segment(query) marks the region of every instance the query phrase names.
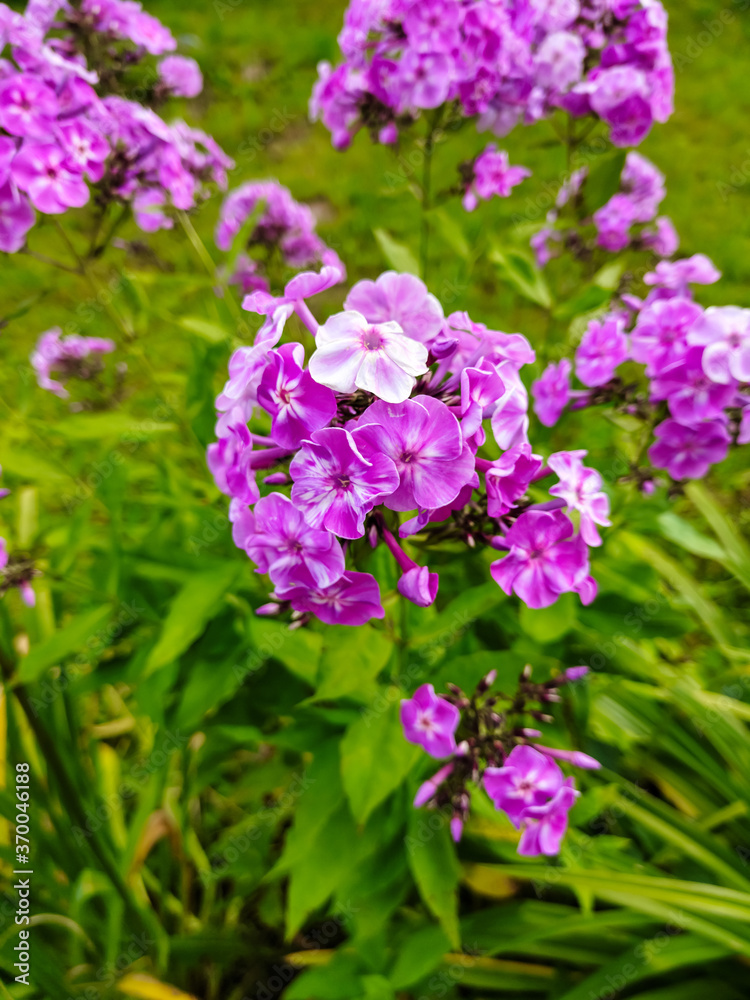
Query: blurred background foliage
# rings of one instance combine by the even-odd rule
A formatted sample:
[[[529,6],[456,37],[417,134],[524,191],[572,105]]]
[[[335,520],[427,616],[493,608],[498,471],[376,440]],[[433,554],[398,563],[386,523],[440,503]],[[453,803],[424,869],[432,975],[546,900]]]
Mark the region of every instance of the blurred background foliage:
[[[4,673],[0,749],[8,768],[0,798],[0,991],[19,1000],[142,998],[146,1000],[332,1000],[506,996],[593,1000],[619,996],[655,1000],[746,998],[750,941],[750,732],[748,468],[744,449],[682,494],[648,498],[617,482],[634,456],[631,428],[620,420],[568,418],[552,431],[534,430],[538,448],[585,445],[610,488],[615,521],[593,563],[601,597],[587,609],[569,595],[545,612],[524,609],[488,579],[489,555],[444,551],[438,604],[428,611],[398,605],[392,569],[378,551],[371,560],[386,596],[387,620],[352,631],[314,625],[296,632],[254,615],[268,588],[231,541],[225,506],[203,462],[229,354],[258,324],[214,295],[215,274],[181,227],[147,239],[128,223],[85,281],[20,255],[2,260],[0,401],[4,481],[14,492],[0,510],[2,533],[38,561],[37,608],[29,611],[12,592],[0,604],[0,661]],[[318,59],[334,58],[343,2],[150,0],[148,8],[168,24],[207,76],[204,96],[178,112],[212,133],[238,164],[230,183],[274,175],[315,208],[322,237],[346,260],[351,280],[374,275],[418,246],[419,207],[411,192],[422,164],[418,141],[393,154],[359,136],[347,154],[333,152],[324,129],[307,124],[306,106]],[[527,661],[541,680],[567,665],[589,664],[593,674],[558,706],[550,738],[595,754],[605,767],[580,778],[583,789],[561,857],[549,864],[516,857],[517,834],[478,793],[464,840],[455,851],[442,818],[409,805],[431,762],[401,739],[397,701],[422,683],[472,685],[493,666],[507,689]],[[666,210],[682,235],[684,253],[708,252],[725,277],[699,295],[703,302],[748,306],[750,158],[746,77],[750,20],[745,3],[667,2],[677,74],[677,112],[642,148],[668,176]],[[543,279],[520,264],[567,166],[549,123],[517,131],[502,144],[535,174],[514,195],[467,216],[451,204],[433,214],[429,284],[446,305],[500,330],[525,332],[545,362],[573,343],[608,290],[608,272],[584,275],[554,264]],[[39,334],[52,325],[115,338],[127,368],[120,391],[104,384],[71,406],[38,389],[27,358]],[[13,763],[31,763],[33,879],[32,986],[14,984]],[[487,141],[467,127],[438,146],[436,172],[440,186]],[[220,198],[217,194],[190,220],[210,255]],[[63,258],[67,251],[49,220],[34,233],[35,249]],[[594,135],[581,153],[594,167],[611,153]],[[67,217],[73,242],[86,246],[85,212]],[[338,308],[345,292],[337,288],[315,302],[321,312]]]

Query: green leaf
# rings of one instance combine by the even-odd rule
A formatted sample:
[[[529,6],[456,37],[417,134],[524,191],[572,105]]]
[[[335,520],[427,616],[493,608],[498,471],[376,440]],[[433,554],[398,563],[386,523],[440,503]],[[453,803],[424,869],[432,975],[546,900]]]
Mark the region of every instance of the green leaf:
[[[600,309],[611,301],[611,291],[592,285],[585,287],[570,299],[557,306],[553,312],[554,319],[569,320],[575,317],[587,314]]]
[[[256,653],[260,660],[275,659],[284,665],[293,674],[310,685],[314,684],[318,674],[318,667],[323,639],[321,635],[304,629],[292,631],[281,623],[262,618],[254,617],[248,621],[248,627]]]
[[[377,703],[365,710],[349,728],[341,743],[341,770],[343,782],[355,819],[363,824],[375,808],[405,780],[419,758],[420,750],[405,740],[399,718],[399,706],[396,700],[384,707]]]
[[[590,170],[583,189],[583,197],[587,214],[591,215],[605,204],[619,190],[622,171],[624,167],[627,154],[625,150],[617,150]]]
[[[151,419],[141,420],[119,411],[98,413],[82,413],[56,422],[55,429],[71,440],[95,440],[114,437],[126,437],[131,440],[140,440],[162,433],[173,433],[178,430],[177,425],[170,422]]]
[[[329,816],[324,828],[320,829],[316,837],[308,839],[303,859],[293,867],[290,873],[286,915],[286,931],[287,939],[293,938],[309,915],[328,900],[356,862],[356,852],[352,849],[356,839],[356,829],[347,805],[343,803]]]
[[[465,260],[471,258],[471,248],[460,224],[443,208],[437,208],[430,213],[430,219],[435,221],[437,228],[445,241],[458,256]]]
[[[414,809],[409,814],[409,830],[406,844],[410,867],[421,896],[428,908],[439,921],[453,947],[459,947],[458,902],[457,889],[460,876],[460,868],[449,832],[449,825],[446,817],[437,813]]]
[[[359,963],[354,955],[338,951],[329,963],[307,970],[290,984],[283,994],[284,1000],[349,1000],[360,997],[363,989],[359,973]]]
[[[326,631],[320,669],[320,684],[311,701],[332,700],[348,696],[361,701],[375,696],[377,690],[372,683],[388,662],[392,651],[392,643],[384,633],[366,625],[356,629],[340,630],[330,629]]]
[[[194,574],[174,598],[165,619],[159,639],[147,658],[142,677],[146,677],[180,657],[203,632],[206,624],[222,606],[224,597],[234,582],[239,572],[239,563],[233,563],[201,573]]]
[[[47,668],[64,660],[68,655],[83,650],[91,640],[95,640],[97,632],[107,621],[113,612],[110,604],[98,607],[78,616],[44,642],[33,648],[21,663],[18,673],[18,682],[27,683],[37,680]]]
[[[659,526],[664,537],[695,555],[704,558],[713,559],[723,563],[727,557],[725,550],[714,540],[698,531],[692,524],[673,512],[663,512],[657,519]]]
[[[526,634],[541,644],[553,642],[561,638],[577,624],[577,598],[572,593],[564,594],[551,606],[541,609],[531,609],[522,603],[520,611],[520,620],[521,626]]]
[[[176,319],[177,325],[189,332],[195,334],[213,344],[221,344],[226,342],[230,336],[229,332],[217,323],[195,316],[187,316]]]
[[[421,270],[418,262],[411,249],[395,240],[387,231],[381,228],[377,228],[372,231],[387,262],[398,272],[407,272],[419,276]]]
[[[309,847],[319,836],[323,836],[331,815],[344,804],[344,791],[341,783],[339,763],[339,744],[337,739],[330,739],[315,749],[313,761],[306,770],[300,782],[300,792],[296,805],[294,823],[287,835],[282,855],[267,877],[269,881],[291,871],[305,860]]]
[[[552,308],[552,297],[543,274],[535,264],[529,255],[516,250],[503,251],[498,247],[494,247],[489,254],[490,260],[497,265],[501,276],[523,296],[543,308],[548,309]]]
[[[389,975],[390,981],[396,990],[401,991],[413,985],[433,971],[440,963],[445,952],[449,950],[451,943],[441,927],[432,925],[422,928],[412,935],[400,946],[395,963]]]

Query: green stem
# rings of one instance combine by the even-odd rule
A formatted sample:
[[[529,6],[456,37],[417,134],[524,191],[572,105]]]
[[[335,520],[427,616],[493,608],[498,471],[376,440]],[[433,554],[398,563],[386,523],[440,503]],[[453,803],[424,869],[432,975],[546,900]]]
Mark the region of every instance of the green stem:
[[[113,221],[102,242],[97,245],[98,232],[100,227],[97,227],[88,255],[90,259],[101,256],[107,248],[117,231],[126,220],[129,214],[130,208],[129,204],[126,203],[122,205],[120,212]]]
[[[428,214],[432,207],[432,164],[436,126],[436,119],[432,120],[425,142],[422,184],[421,219],[420,252],[420,267],[422,279],[427,280],[429,261],[429,244],[430,228]]]
[[[222,290],[224,294],[223,300],[227,305],[237,325],[238,332],[247,330],[248,326],[246,319],[239,308],[227,283],[218,276],[215,264],[194,226],[188,214],[183,211],[178,211],[177,215],[182,227],[208,274]]]
[[[60,270],[77,275],[82,273],[79,268],[73,268],[46,255],[24,248],[21,252],[41,262],[54,267]]]

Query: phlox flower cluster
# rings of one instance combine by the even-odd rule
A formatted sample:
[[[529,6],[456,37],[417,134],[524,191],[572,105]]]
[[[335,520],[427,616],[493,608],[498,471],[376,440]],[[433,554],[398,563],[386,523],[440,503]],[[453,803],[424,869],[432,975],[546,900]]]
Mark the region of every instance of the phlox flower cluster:
[[[270,286],[266,273],[276,257],[283,267],[295,270],[322,265],[335,266],[345,275],[343,266],[336,252],[327,246],[316,232],[316,220],[310,207],[295,200],[288,189],[274,180],[248,182],[231,191],[223,202],[215,233],[215,243],[223,251],[231,250],[242,229],[244,237],[243,251],[239,253],[230,281],[240,286],[243,292],[260,291],[270,292]],[[245,254],[244,249],[257,252],[255,257]]]
[[[533,123],[560,107],[576,117],[591,115],[607,123],[613,144],[620,146],[638,145],[655,121],[665,121],[673,111],[673,68],[666,40],[667,17],[660,0],[375,0],[351,0],[338,41],[345,61],[335,67],[323,62],[310,104],[311,118],[322,120],[331,133],[334,146],[345,149],[356,131],[365,127],[379,143],[396,143],[401,130],[424,113],[448,105],[459,116],[477,119],[478,128],[504,137],[519,123]]]
[[[666,470],[674,480],[703,478],[711,466],[725,459],[731,443],[748,444],[750,436],[750,310],[729,306],[703,308],[694,300],[690,284],[712,284],[721,276],[708,258],[701,254],[674,261],[662,261],[644,278],[651,290],[643,301],[631,295],[622,295],[620,308],[589,324],[575,354],[575,374],[586,389],[571,388],[572,363],[567,359],[549,366],[533,387],[535,411],[544,425],[553,426],[567,408],[575,410],[594,405],[612,404],[653,424],[654,441],[647,452],[654,469]],[[637,469],[636,478],[650,492],[653,488],[653,469]],[[620,368],[628,361],[643,366],[641,378],[633,381],[626,376],[637,367]]]
[[[168,206],[188,210],[202,198],[208,181],[225,187],[227,171],[233,164],[209,135],[180,121],[168,125],[153,109],[122,96],[126,89],[125,75],[148,54],[160,55],[177,47],[168,29],[132,0],[85,0],[80,4],[31,0],[24,15],[0,3],[0,53],[7,49],[7,57],[0,62],[0,250],[11,253],[21,250],[35,221],[35,211],[54,216],[85,205],[93,195],[102,206],[113,200],[132,204],[137,223],[145,232],[172,226]],[[188,96],[199,92],[202,84],[201,72],[193,60],[171,54],[162,61],[158,85],[153,90],[154,102],[171,94]]]
[[[579,220],[583,192],[588,176],[588,167],[583,167],[573,172],[559,190],[554,207],[547,214],[545,225],[532,237],[531,244],[538,264],[541,268],[568,248],[579,254],[583,248],[589,253],[596,246],[615,253],[629,249],[650,251],[662,258],[672,257],[679,247],[679,237],[670,218],[657,213],[666,194],[665,177],[654,164],[637,152],[631,151],[627,155],[620,179],[619,190],[589,218],[585,215]],[[589,239],[585,230],[586,226],[593,226],[593,235]],[[572,210],[575,226],[570,226],[567,216]]]
[[[57,327],[47,331],[40,336],[30,360],[40,387],[55,394],[62,399],[67,399],[70,394],[63,383],[72,378],[87,380],[99,374],[103,369],[102,355],[113,352],[116,346],[114,342],[105,338],[70,335],[63,338],[61,328]],[[56,374],[60,380],[53,378]]]
[[[583,752],[553,748],[531,742],[543,737],[541,731],[516,724],[509,718],[527,715],[537,723],[553,721],[545,712],[549,703],[561,700],[558,689],[586,674],[587,667],[574,667],[543,684],[530,683],[531,668],[527,666],[519,679],[519,687],[513,699],[490,693],[498,672],[492,671],[482,680],[470,697],[451,684],[447,694],[436,694],[431,684],[423,684],[410,699],[401,701],[401,720],[406,740],[422,747],[430,756],[444,762],[438,771],[419,788],[413,805],[451,811],[450,826],[454,840],[460,840],[471,805],[471,786],[481,786],[495,805],[521,833],[517,852],[522,856],[557,855],[568,825],[568,814],[579,794],[571,777],[566,778],[557,760],[584,769],[597,769],[601,764]]]
[[[0,597],[4,596],[7,591],[13,588],[17,588],[22,601],[30,608],[35,606],[36,596],[31,583],[35,576],[39,575],[32,561],[25,556],[15,553],[9,553],[6,539],[0,536]],[[0,499],[7,497],[11,493],[8,489],[0,488]],[[0,476],[3,472],[0,468]]]
[[[308,302],[343,279],[336,266],[323,266],[320,272],[303,272],[290,279],[280,297],[258,290],[247,295],[243,306],[266,317],[252,345],[240,347],[229,361],[229,379],[218,399],[217,441],[208,448],[208,463],[219,488],[230,497],[234,541],[273,582],[274,595],[264,614],[290,609],[297,620],[313,614],[326,623],[355,625],[384,614],[377,580],[364,570],[371,547],[386,546],[399,572],[398,591],[419,606],[429,606],[436,598],[439,576],[407,555],[403,544],[416,535],[425,548],[452,539],[496,553],[489,570],[501,589],[535,608],[549,606],[564,592],[577,592],[587,604],[597,592],[589,567],[589,546],[601,544],[596,526],[608,526],[608,501],[597,473],[583,465],[584,452],[563,452],[545,459],[533,452],[529,437],[528,395],[520,371],[536,357],[524,336],[493,331],[460,311],[446,316],[440,302],[417,276],[390,271],[352,286],[342,309],[319,324]],[[292,315],[306,329],[307,351],[292,330],[281,340]],[[541,484],[549,477],[558,478],[547,493]],[[259,483],[255,477],[261,469],[271,473]],[[538,503],[526,495],[538,491]]]

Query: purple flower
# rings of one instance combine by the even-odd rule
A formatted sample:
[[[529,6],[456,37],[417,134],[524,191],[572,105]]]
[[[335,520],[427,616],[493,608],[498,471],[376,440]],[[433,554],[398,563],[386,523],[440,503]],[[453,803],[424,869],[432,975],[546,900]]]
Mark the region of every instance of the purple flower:
[[[455,766],[453,763],[448,763],[440,768],[432,777],[422,784],[418,790],[413,803],[414,807],[418,808],[424,805],[433,799],[442,784],[450,775],[453,771]]]
[[[646,365],[646,374],[653,377],[669,365],[681,360],[687,351],[688,335],[702,317],[702,309],[688,298],[677,297],[668,299],[658,299],[645,307],[640,313],[631,338],[631,353],[633,359]]]
[[[444,403],[429,396],[418,396],[397,404],[388,404],[377,400],[365,413],[356,431],[357,440],[363,442],[369,458],[374,454],[387,456],[397,470],[398,480],[396,485],[384,498],[385,506],[392,510],[409,511],[417,508],[432,509],[443,507],[455,500],[462,488],[475,475],[473,454],[468,446],[464,444],[459,423]]]
[[[554,855],[558,853],[568,825],[568,813],[574,804],[579,793],[574,789],[572,779],[568,779],[557,792],[553,798],[543,805],[530,806],[524,812],[522,819],[523,832],[519,842],[518,853],[523,856]]]
[[[333,625],[359,626],[374,618],[382,619],[386,615],[381,604],[378,583],[371,574],[347,571],[333,584],[324,588],[305,588],[297,587],[278,593],[279,599],[290,601],[295,612],[313,614],[326,624]]]
[[[661,215],[655,221],[655,226],[653,230],[645,230],[640,234],[644,245],[658,255],[664,257],[670,257],[676,252],[680,244],[679,236],[670,218]]]
[[[293,479],[292,500],[313,528],[325,528],[344,538],[360,538],[363,534],[364,517],[383,497],[391,494],[398,487],[399,477],[394,463],[387,455],[367,450],[367,458],[359,448],[360,439],[343,428],[326,428],[315,432],[303,445],[290,464],[290,473]]]
[[[439,583],[439,577],[437,573],[431,573],[427,567],[416,564],[401,548],[397,540],[388,529],[383,529],[383,538],[387,546],[393,555],[402,573],[397,586],[400,594],[419,607],[427,607],[432,605],[437,595]]]
[[[712,284],[719,280],[721,273],[715,267],[710,259],[705,254],[696,254],[691,257],[675,261],[662,261],[657,264],[655,270],[645,275],[644,280],[646,284],[677,291],[681,294],[685,294],[688,284]]]
[[[541,805],[556,794],[563,785],[564,777],[558,765],[549,757],[530,746],[520,745],[513,748],[502,767],[489,767],[484,770],[483,784],[496,809],[504,811],[517,829],[527,807]]]
[[[529,424],[528,409],[528,393],[513,362],[507,361],[497,366],[497,371],[505,386],[505,394],[497,402],[491,421],[493,435],[498,446],[502,449],[508,449],[526,442]]]
[[[177,97],[192,98],[200,94],[203,88],[203,77],[199,65],[194,59],[177,55],[170,55],[161,60],[158,67],[160,80],[163,86]]]
[[[439,759],[452,755],[456,750],[455,733],[460,720],[460,713],[457,707],[436,695],[432,684],[424,684],[416,690],[412,698],[402,700],[400,715],[405,737],[410,742],[421,746],[430,756]]]
[[[361,313],[369,323],[376,324],[394,322],[398,324],[405,335],[428,346],[438,337],[444,325],[444,313],[441,305],[435,296],[429,293],[423,281],[413,274],[388,271],[380,275],[376,281],[364,280],[354,285],[344,303],[345,309]]]
[[[21,190],[25,191],[36,208],[46,214],[59,214],[65,212],[67,208],[84,206],[89,198],[89,192],[80,172],[71,170],[64,150],[57,145],[40,143],[26,142],[14,159],[11,170],[13,180]]]
[[[582,40],[575,34],[569,31],[555,31],[545,37],[535,56],[537,81],[544,87],[563,92],[580,81],[583,71],[586,48]]]
[[[316,383],[308,371],[304,370],[304,347],[300,344],[286,344],[269,352],[268,361],[258,389],[258,402],[273,418],[271,436],[280,447],[296,448],[314,432],[328,425],[337,411],[336,398],[331,390]]]
[[[465,439],[475,438],[477,446],[483,444],[486,436],[481,424],[484,419],[493,415],[497,405],[502,399],[506,391],[505,384],[499,374],[498,367],[485,360],[486,367],[472,368],[464,368],[460,375],[461,393],[461,427]]]
[[[510,195],[512,188],[531,175],[531,171],[523,167],[510,166],[507,151],[498,150],[495,144],[489,144],[474,162],[472,179],[463,197],[463,205],[466,211],[472,211],[476,208],[479,199],[488,200],[494,196],[506,197]]]
[[[132,207],[135,220],[138,227],[144,232],[150,233],[165,229],[171,229],[174,224],[173,220],[163,211],[167,204],[167,197],[165,192],[157,188],[144,188],[137,191],[133,198]]]
[[[548,460],[549,467],[559,478],[560,482],[549,490],[550,495],[564,499],[569,509],[577,510],[580,514],[580,534],[584,542],[589,546],[598,546],[603,544],[595,525],[610,526],[609,513],[609,499],[602,489],[602,478],[597,471],[583,466],[582,459],[588,453],[583,450],[554,453]]]
[[[565,761],[573,766],[583,769],[592,770],[601,768],[601,763],[592,757],[579,751],[553,748],[548,747],[537,744],[533,744],[535,748],[545,755],[554,759]],[[571,670],[582,669],[587,668],[571,668]],[[577,679],[568,677],[571,680]],[[570,670],[565,673],[570,674]]]
[[[248,242],[271,248],[277,246],[289,267],[309,267],[321,260],[326,249],[325,245],[315,232],[315,219],[309,206],[297,202],[288,190],[276,181],[251,181],[231,191],[223,202],[215,234],[215,242],[220,249],[228,251],[243,225],[260,204],[262,209],[253,229],[248,235]]]
[[[652,162],[637,152],[629,152],[621,176],[621,189],[630,200],[634,210],[634,220],[639,223],[649,223],[655,216],[666,194],[665,177]]]
[[[460,41],[458,22],[459,10],[454,0],[423,0],[423,2],[410,5],[404,18],[403,27],[410,43],[417,51],[450,53]]]
[[[66,151],[68,164],[73,174],[85,173],[92,182],[98,182],[103,176],[105,163],[110,153],[110,147],[105,138],[84,119],[76,118],[60,126],[60,134]]]
[[[44,141],[49,139],[53,128],[53,124],[58,112],[58,103],[53,89],[41,79],[28,73],[15,73],[0,81],[0,126],[13,135]]]
[[[25,245],[27,232],[33,227],[35,219],[34,210],[26,196],[15,189],[11,183],[5,183],[0,188],[0,251],[8,253],[16,253]]]
[[[750,382],[750,310],[732,306],[708,308],[700,321],[688,333],[687,340],[690,345],[706,345],[702,357],[702,367],[707,376],[715,383],[729,384],[735,379],[740,382]]]
[[[627,360],[629,351],[628,339],[624,331],[625,322],[624,317],[617,315],[609,315],[601,322],[594,320],[589,325],[576,352],[576,375],[583,384],[590,387],[603,385],[611,380],[617,367]]]
[[[6,591],[12,587],[16,587],[22,600],[27,607],[32,608],[36,605],[36,596],[30,581],[37,574],[32,567],[23,570],[17,563],[14,567],[8,553],[6,540],[0,537],[0,596],[4,595]]]
[[[246,505],[254,503],[259,499],[259,491],[251,464],[252,450],[252,439],[249,431],[240,414],[233,412],[233,421],[226,430],[226,435],[208,446],[206,459],[209,470],[212,474],[219,490],[226,495],[237,499]]]
[[[245,510],[234,524],[233,537],[238,547],[243,549],[257,566],[259,573],[267,573],[276,588],[287,590],[297,586],[324,589],[339,580],[345,571],[345,559],[340,543],[330,532],[311,528],[289,498],[279,493],[273,493],[258,500],[253,511]]]
[[[99,373],[103,367],[98,356],[115,350],[115,343],[108,339],[70,335],[64,338],[60,327],[55,327],[41,335],[30,358],[31,364],[35,371],[40,388],[53,392],[62,399],[68,398],[69,394],[63,385],[50,377],[54,374],[60,374],[65,381],[70,378],[88,379]]]
[[[571,362],[564,357],[558,364],[550,363],[541,377],[532,384],[532,393],[534,397],[534,410],[541,423],[545,426],[552,426],[558,421],[570,398],[570,375],[572,368]]]
[[[741,413],[741,418],[739,430],[737,438],[737,444],[742,445],[750,443],[750,404],[743,406]]]
[[[423,54],[408,49],[398,66],[398,83],[400,98],[400,109],[405,112],[418,109],[430,109],[439,107],[447,98],[450,91],[453,60],[450,55],[438,52]]]
[[[253,346],[242,346],[233,353],[229,362],[229,378],[216,401],[217,409],[221,414],[217,423],[217,435],[222,436],[227,433],[230,420],[234,420],[234,414],[238,409],[246,421],[250,416],[253,408],[257,401],[257,393],[268,358],[269,352],[278,342],[283,332],[285,323],[292,313],[294,308],[292,304],[284,304],[273,311],[256,335]]]
[[[589,576],[588,550],[581,536],[573,537],[574,527],[569,518],[559,511],[552,512],[533,510],[524,512],[515,522],[504,538],[509,551],[504,558],[493,563],[490,568],[493,578],[507,595],[514,593],[530,608],[543,608],[555,603],[561,593],[573,591],[579,593],[586,604],[594,597],[588,584]]]
[[[651,383],[651,398],[658,401],[667,400],[672,417],[680,423],[689,426],[705,420],[721,418],[726,407],[730,405],[735,395],[735,385],[733,380],[726,384],[711,380],[705,372],[702,360],[704,352],[702,347],[690,347],[682,359],[665,368]]]
[[[430,572],[427,566],[419,566],[415,564],[400,577],[397,587],[400,594],[419,607],[430,607],[434,602],[438,593],[439,579],[438,574]]]
[[[648,98],[649,87],[645,73],[630,66],[615,66],[598,71],[595,82],[591,84],[590,102],[592,107],[611,128],[610,137],[615,146],[637,146],[650,130],[653,120],[653,113]]]
[[[544,466],[541,457],[532,453],[531,444],[524,443],[506,451],[501,457],[484,468],[487,493],[489,516],[495,518],[502,517],[512,509],[520,498],[524,496],[530,484]]]
[[[655,427],[654,435],[658,440],[649,448],[649,459],[658,468],[666,469],[674,480],[689,479],[700,479],[706,474],[711,465],[721,462],[727,455],[730,439],[729,433],[724,422],[720,420],[705,421],[692,427],[687,427],[673,419],[667,419]]]
[[[620,193],[615,195],[603,206],[595,212],[593,218],[597,231],[597,244],[610,252],[618,252],[626,248],[630,242],[630,229],[636,219],[637,211],[635,204],[628,195]]]
[[[416,383],[416,377],[427,372],[427,349],[424,345],[406,336],[401,326],[395,322],[372,324],[358,311],[345,311],[331,317],[317,329],[316,349],[309,361],[309,372],[316,381],[340,392],[351,393],[358,389],[370,392],[389,403],[398,403],[408,398]]]
[[[539,268],[544,268],[550,260],[560,255],[560,247],[553,244],[561,244],[563,237],[561,232],[549,227],[544,227],[532,236],[530,240],[530,246],[534,252],[536,263]]]

